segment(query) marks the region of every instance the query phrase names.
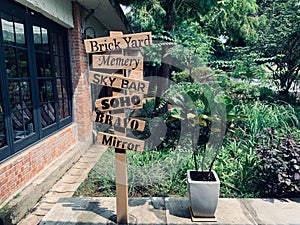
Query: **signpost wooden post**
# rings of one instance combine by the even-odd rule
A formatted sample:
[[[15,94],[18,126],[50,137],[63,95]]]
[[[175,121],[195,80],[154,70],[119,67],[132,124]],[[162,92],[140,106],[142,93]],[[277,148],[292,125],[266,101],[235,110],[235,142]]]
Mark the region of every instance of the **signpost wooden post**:
[[[86,53],[113,52],[113,54],[98,55],[94,54],[92,57],[93,61],[92,65],[94,69],[104,69],[123,70],[123,74],[112,74],[95,71],[89,71],[89,79],[90,83],[116,88],[122,90],[119,92],[113,92],[111,97],[106,97],[96,100],[95,105],[98,111],[93,114],[94,122],[112,125],[114,128],[114,135],[101,132],[98,133],[98,140],[101,144],[115,148],[116,182],[116,203],[117,223],[122,224],[128,224],[129,220],[128,209],[128,188],[126,158],[126,150],[142,152],[144,148],[144,141],[126,137],[126,129],[143,131],[145,127],[145,121],[133,118],[126,118],[124,108],[142,108],[142,103],[143,95],[148,93],[149,82],[142,80],[143,68],[143,58],[140,53],[136,56],[123,55],[126,49],[137,49],[141,47],[152,45],[152,37],[150,32],[123,35],[123,32],[110,32],[110,36],[106,37],[84,40]],[[129,74],[133,75],[130,77],[125,77]],[[120,52],[117,55],[116,51]]]

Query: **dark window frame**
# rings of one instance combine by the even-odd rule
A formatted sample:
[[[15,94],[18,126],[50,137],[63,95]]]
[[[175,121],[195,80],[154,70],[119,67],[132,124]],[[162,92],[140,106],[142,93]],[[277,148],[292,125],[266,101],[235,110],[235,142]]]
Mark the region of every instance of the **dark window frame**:
[[[33,127],[34,133],[21,139],[18,141],[14,141],[13,133],[14,131],[12,120],[12,111],[8,94],[8,78],[6,73],[6,69],[4,49],[5,44],[3,39],[1,19],[0,22],[0,90],[2,98],[5,131],[6,135],[6,146],[0,148],[0,162],[6,160],[15,154],[25,149],[29,146],[58,131],[62,128],[72,123],[73,119],[72,98],[72,82],[71,69],[68,34],[68,29],[52,21],[38,13],[33,11],[18,3],[8,0],[4,0],[5,3],[1,4],[0,9],[0,17],[2,12],[3,13],[21,18],[24,22],[25,40],[25,47],[27,50],[28,74],[31,87],[31,99],[33,110],[33,118],[34,122]],[[54,96],[53,102],[51,102],[54,107],[55,117],[55,122],[45,127],[42,127],[41,120],[41,104],[39,96],[39,87],[38,80],[43,78],[38,77],[36,66],[37,65],[35,53],[33,26],[38,26],[47,29],[49,52],[51,60],[51,77],[48,79],[52,81]],[[63,54],[59,55],[59,58],[64,56],[65,68],[65,74],[63,78],[61,73],[57,78],[55,71],[56,67],[55,62],[55,56],[53,50],[52,38],[54,33],[58,34],[63,38],[64,52]],[[57,80],[66,79],[67,97],[63,99],[66,101],[67,107],[69,114],[64,118],[60,118],[59,111],[59,103],[60,99],[58,95],[57,86]]]

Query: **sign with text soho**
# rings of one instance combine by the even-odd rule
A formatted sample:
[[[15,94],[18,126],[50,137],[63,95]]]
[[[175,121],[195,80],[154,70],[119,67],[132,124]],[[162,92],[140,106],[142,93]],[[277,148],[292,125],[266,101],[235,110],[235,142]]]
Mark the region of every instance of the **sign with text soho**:
[[[126,137],[126,129],[143,131],[145,127],[146,122],[142,120],[133,118],[126,118],[124,111],[120,113],[121,109],[137,109],[142,108],[143,95],[148,93],[149,82],[131,77],[124,76],[130,74],[141,74],[143,71],[143,58],[141,55],[133,56],[128,55],[129,51],[140,51],[139,48],[152,45],[152,36],[151,32],[147,32],[123,35],[121,32],[109,32],[111,36],[84,40],[86,53],[101,53],[105,52],[105,54],[92,54],[92,68],[98,71],[89,71],[89,83],[113,88],[120,89],[121,93],[114,91],[112,96],[105,96],[95,101],[96,112],[93,113],[93,122],[111,125],[115,128],[120,127],[125,131],[120,133],[120,129],[115,130],[115,134],[110,134],[102,132],[98,132],[98,142],[103,145],[115,148],[116,172],[116,183],[117,223],[121,223],[128,224],[129,220],[128,213],[128,190],[127,177],[126,154],[126,150],[141,152],[144,150],[144,141]],[[122,70],[122,75],[114,72]],[[98,69],[104,69],[106,72],[99,72]],[[111,69],[111,73],[106,71]],[[129,96],[126,92],[130,93]]]

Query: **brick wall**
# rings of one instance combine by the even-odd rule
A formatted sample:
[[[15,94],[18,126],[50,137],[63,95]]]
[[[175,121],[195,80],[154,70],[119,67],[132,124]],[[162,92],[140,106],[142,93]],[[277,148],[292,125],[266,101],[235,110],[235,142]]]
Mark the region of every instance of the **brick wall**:
[[[69,149],[74,148],[77,143],[76,135],[77,131],[77,128],[74,124],[64,129],[47,138],[23,152],[8,160],[0,165],[0,204],[7,199],[17,191],[25,186],[26,183],[28,182],[36,175],[48,165],[62,154]]]
[[[92,132],[91,109],[91,90],[90,85],[88,82],[88,60],[87,56],[88,56],[85,52],[84,44],[82,39],[81,26],[81,18],[80,5],[76,2],[73,1],[72,4],[73,10],[74,28],[69,30],[69,44],[71,51],[71,59],[73,79],[73,89],[74,97],[73,95],[74,117],[75,121],[78,125],[78,140],[81,142],[92,142]],[[83,19],[84,22],[84,15],[82,15]]]
[[[92,142],[91,100],[90,85],[87,80],[88,62],[87,55],[85,51],[82,39],[81,32],[80,5],[76,2],[72,2],[72,6],[74,23],[74,28],[69,30],[69,43],[71,55],[71,64],[73,87],[73,107],[74,123],[58,132],[45,139],[10,159],[0,165],[0,205],[6,200],[22,188],[43,169],[69,149],[73,149],[77,151],[76,145],[81,144],[81,146],[89,147]]]

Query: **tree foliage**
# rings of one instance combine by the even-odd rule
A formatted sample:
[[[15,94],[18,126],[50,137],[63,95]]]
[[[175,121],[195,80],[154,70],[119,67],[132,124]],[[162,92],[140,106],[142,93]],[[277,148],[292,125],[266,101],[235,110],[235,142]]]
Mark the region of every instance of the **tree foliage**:
[[[300,69],[300,2],[297,0],[260,0],[258,1],[262,22],[258,32],[260,37],[257,43],[255,44],[256,50],[261,57],[260,62],[265,64],[269,69],[272,72],[273,78],[277,83],[281,93],[286,94],[289,90],[295,81],[299,81],[300,77],[299,71]]]

